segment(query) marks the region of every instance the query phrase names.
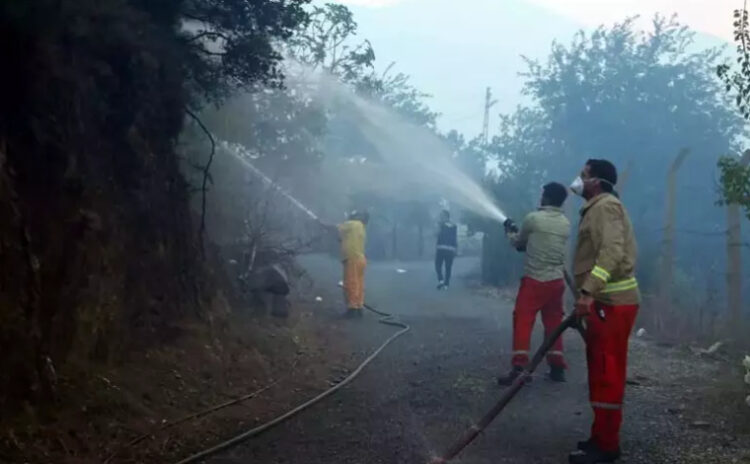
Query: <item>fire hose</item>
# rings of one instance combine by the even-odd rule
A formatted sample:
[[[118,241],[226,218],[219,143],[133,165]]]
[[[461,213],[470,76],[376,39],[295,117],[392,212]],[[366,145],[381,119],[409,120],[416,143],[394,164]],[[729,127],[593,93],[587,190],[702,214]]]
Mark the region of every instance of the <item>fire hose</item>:
[[[379,310],[365,303],[364,308],[382,317],[377,321],[385,325],[397,327],[402,329],[392,335],[373,352],[350,374],[342,381],[308,401],[281,415],[263,424],[246,431],[212,447],[196,453],[178,462],[177,464],[187,464],[197,462],[246,440],[257,436],[280,424],[326,398],[353,381],[363,370],[373,360],[392,342],[410,330],[410,326],[400,321],[393,315]]]
[[[584,329],[573,311],[563,321],[546,339],[536,352],[531,361],[514,381],[503,393],[497,402],[479,421],[464,432],[458,440],[439,457],[432,458],[429,464],[440,464],[449,462],[468,446],[504,409],[527,382],[559,337],[567,330],[571,328],[578,330],[583,337]],[[574,282],[566,270],[564,274],[566,284],[573,294],[577,297]]]
[[[386,325],[398,327],[402,329],[392,335],[364,360],[355,370],[339,383],[306,402],[283,414],[265,423],[231,438],[214,446],[198,452],[178,462],[177,464],[188,464],[197,462],[249,439],[257,436],[282,423],[331,395],[350,383],[392,342],[410,330],[410,326],[400,321],[393,315],[379,310],[366,304],[366,309],[380,316],[379,322]],[[474,425],[469,428],[442,456],[432,458],[429,464],[440,464],[449,462],[467,447],[504,409],[523,387],[560,336],[567,330],[571,328],[576,329],[583,335],[583,330],[575,314],[571,313],[563,321],[546,339],[536,352],[530,363],[507,389],[503,393],[495,405]],[[565,281],[575,296],[575,287],[569,274],[565,271]]]

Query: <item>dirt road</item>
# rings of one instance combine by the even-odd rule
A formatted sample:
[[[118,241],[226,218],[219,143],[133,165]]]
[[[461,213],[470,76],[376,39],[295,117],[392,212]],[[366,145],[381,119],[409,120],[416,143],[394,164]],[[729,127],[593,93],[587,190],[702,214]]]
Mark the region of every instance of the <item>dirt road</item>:
[[[209,460],[211,464],[268,463],[331,464],[422,463],[449,444],[493,404],[500,391],[493,378],[509,366],[511,300],[466,287],[464,276],[479,265],[473,258],[457,259],[454,284],[448,291],[437,292],[431,263],[371,264],[367,276],[367,299],[371,304],[398,315],[412,326],[412,331],[394,343],[350,386],[272,431]],[[741,397],[736,402],[717,397],[718,385],[728,368],[714,361],[704,360],[675,348],[665,348],[639,339],[633,341],[623,445],[626,463],[705,463],[750,462],[747,411],[741,411]],[[568,360],[571,366],[567,384],[551,384],[540,375],[455,462],[480,464],[517,463],[563,463],[576,440],[587,438],[590,421],[582,344],[575,333],[565,335]],[[302,260],[316,284],[309,297],[320,296],[324,299],[315,318],[340,330],[352,354],[349,366],[383,341],[394,329],[378,324],[373,314],[355,322],[338,320],[340,290],[334,287],[339,278],[339,264],[327,258],[309,257]]]

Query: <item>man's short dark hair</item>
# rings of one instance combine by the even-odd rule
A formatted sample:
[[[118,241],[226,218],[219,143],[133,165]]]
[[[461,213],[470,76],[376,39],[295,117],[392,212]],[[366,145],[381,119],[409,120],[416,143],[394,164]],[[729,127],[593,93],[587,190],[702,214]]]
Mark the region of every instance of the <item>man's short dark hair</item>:
[[[589,159],[586,163],[589,168],[589,172],[591,176],[605,181],[600,183],[602,190],[609,193],[613,192],[618,179],[616,167],[610,161],[601,159]]]
[[[543,186],[543,196],[549,206],[561,207],[565,201],[568,195],[567,190],[562,184],[556,182],[552,182]]]

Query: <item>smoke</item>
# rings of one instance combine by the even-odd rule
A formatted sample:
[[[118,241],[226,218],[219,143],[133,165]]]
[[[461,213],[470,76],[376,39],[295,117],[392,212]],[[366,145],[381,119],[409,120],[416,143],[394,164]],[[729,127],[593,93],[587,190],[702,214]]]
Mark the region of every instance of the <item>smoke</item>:
[[[251,155],[243,145],[239,144],[233,144],[220,140],[218,143],[219,148],[225,151],[236,158],[243,166],[262,180],[265,185],[275,190],[280,194],[294,206],[300,210],[310,218],[316,221],[319,220],[318,216],[311,210],[277,183],[270,179],[267,175],[257,168],[249,161]]]
[[[300,90],[329,108],[345,106],[353,116],[355,124],[367,140],[378,152],[379,160],[366,159],[338,166],[346,174],[338,176],[339,182],[344,182],[350,191],[373,191],[401,199],[427,194],[440,197],[483,216],[503,222],[507,217],[482,188],[454,164],[452,150],[441,138],[428,128],[414,124],[383,105],[358,96],[351,89],[334,77],[318,71],[305,70],[290,74],[299,76],[289,80],[289,86],[298,86]],[[311,79],[316,79],[315,85],[311,85]]]

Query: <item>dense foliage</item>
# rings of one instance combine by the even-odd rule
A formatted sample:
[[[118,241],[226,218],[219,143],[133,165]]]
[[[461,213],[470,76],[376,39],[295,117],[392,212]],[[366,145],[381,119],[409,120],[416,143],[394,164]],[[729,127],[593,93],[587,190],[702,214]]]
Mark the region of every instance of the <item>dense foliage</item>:
[[[415,124],[434,128],[437,115],[425,104],[428,96],[411,85],[409,77],[396,71],[393,63],[377,71],[375,51],[369,41],[358,39],[357,24],[348,7],[331,3],[309,8],[309,18],[280,48],[289,58],[286,69],[287,85],[280,88],[262,84],[235,94],[220,108],[204,110],[203,115],[208,125],[220,138],[240,143],[252,154],[254,164],[302,197],[314,209],[325,216],[339,218],[346,208],[369,208],[373,213],[370,237],[371,257],[402,256],[409,253],[422,255],[425,248],[423,238],[432,221],[428,209],[431,204],[438,204],[436,199],[415,198],[405,199],[376,192],[356,191],[347,197],[331,201],[331,197],[341,197],[341,192],[326,192],[320,174],[323,163],[345,167],[354,158],[377,162],[379,155],[358,126],[356,113],[347,104],[325,104],[316,96],[320,90],[309,76],[321,71],[329,78],[343,83],[360,95],[383,104]],[[399,243],[408,240],[409,246]]]
[[[736,62],[739,68],[734,68],[728,64],[722,62],[716,69],[719,77],[725,85],[727,93],[734,93],[734,102],[739,112],[746,120],[750,119],[750,33],[748,29],[748,13],[746,9],[734,11],[734,36],[737,43],[736,51],[737,55]],[[734,156],[727,155],[720,159],[718,165],[721,172],[721,197],[719,203],[724,204],[735,203],[743,206],[748,217],[750,217],[750,170],[746,163]]]
[[[666,176],[670,165],[681,148],[689,148],[691,152],[677,178],[677,265],[685,270],[686,279],[698,279],[705,268],[722,266],[724,255],[719,252],[725,223],[724,212],[714,205],[716,162],[718,155],[736,151],[735,139],[744,131],[743,123],[723,97],[722,89],[713,72],[720,59],[720,51],[713,49],[695,51],[694,34],[674,20],[656,17],[649,32],[638,32],[630,19],[609,29],[600,28],[589,34],[580,32],[568,46],[555,42],[546,61],[529,60],[524,90],[534,103],[504,118],[500,133],[487,148],[489,158],[498,160],[501,174],[493,184],[501,203],[514,216],[534,206],[541,184],[554,180],[568,184],[577,174],[588,157],[612,159],[622,173],[629,171],[629,178],[622,193],[633,218],[643,256],[639,272],[645,284],[645,291],[650,292],[658,281],[656,259],[659,255],[663,231]]]
[[[304,1],[174,0],[157,2],[142,0],[9,0],[0,2],[0,57],[4,71],[0,79],[0,204],[4,220],[0,226],[0,303],[0,409],[26,401],[53,398],[57,373],[71,355],[79,359],[116,359],[133,344],[149,343],[174,333],[179,318],[204,312],[212,290],[202,286],[203,266],[198,260],[188,203],[188,192],[173,148],[184,123],[186,107],[221,100],[229,91],[258,83],[279,85],[282,76],[274,43],[285,39],[305,20]]]
[[[201,317],[210,305],[211,285],[204,283],[206,263],[197,258],[194,221],[189,209],[192,175],[184,176],[175,149],[189,110],[194,108],[217,138],[243,144],[250,158],[275,178],[306,192],[328,187],[317,176],[323,163],[370,163],[380,156],[356,123],[356,117],[346,105],[324,107],[298,84],[310,70],[321,70],[361,95],[379,102],[415,124],[436,131],[437,114],[428,107],[427,96],[391,65],[381,67],[371,43],[357,36],[357,24],[348,8],[339,4],[308,5],[308,0],[32,0],[0,1],[0,58],[6,70],[0,78],[0,235],[0,368],[6,374],[0,382],[0,408],[12,401],[54,397],[56,368],[70,357],[113,359],[136,341],[143,344],[175,332],[175,322],[188,315]],[[528,61],[524,91],[531,103],[502,118],[499,130],[488,145],[453,132],[441,135],[455,153],[455,162],[485,184],[509,215],[519,218],[536,206],[541,184],[553,180],[569,183],[588,157],[606,157],[631,173],[623,194],[633,216],[642,249],[645,289],[650,292],[661,235],[665,176],[673,157],[685,146],[692,152],[678,178],[678,227],[721,235],[724,217],[712,198],[717,155],[737,152],[735,142],[745,124],[724,98],[732,90],[740,112],[747,118],[750,105],[747,12],[737,12],[738,72],[720,62],[720,50],[694,51],[693,34],[674,20],[655,17],[650,32],[637,32],[632,21],[578,35],[567,45],[554,43],[546,62]],[[334,208],[366,207],[372,209],[371,256],[403,258],[405,238],[418,256],[426,252],[424,239],[439,200],[430,196],[401,198],[362,188]],[[494,284],[516,280],[518,257],[500,242],[498,226],[467,215],[467,222],[486,233],[486,266]],[[706,247],[703,235],[684,235],[677,240],[684,288],[704,270],[721,264],[714,245]],[[749,205],[750,172],[733,157],[720,160],[723,200]],[[184,153],[200,175],[208,175],[201,131],[188,131]],[[244,180],[230,163],[223,164],[240,185]],[[251,219],[242,216],[237,226],[244,229]]]

